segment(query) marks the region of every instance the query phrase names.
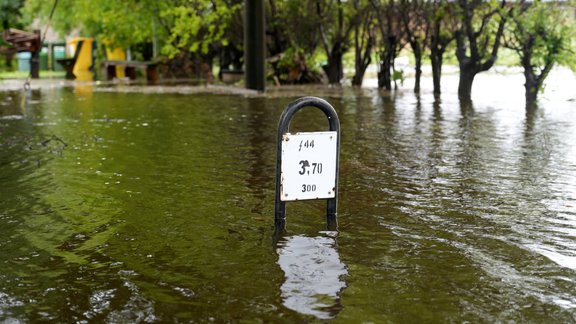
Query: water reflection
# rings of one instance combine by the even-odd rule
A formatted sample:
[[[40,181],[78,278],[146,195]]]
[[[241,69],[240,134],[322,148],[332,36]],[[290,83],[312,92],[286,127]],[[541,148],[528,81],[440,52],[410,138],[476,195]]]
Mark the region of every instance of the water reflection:
[[[517,231],[532,239],[522,239],[525,246],[534,251],[546,257],[560,266],[576,270],[576,244],[574,240],[576,233],[576,218],[570,201],[574,201],[574,182],[570,174],[574,172],[563,172],[567,179],[561,176],[557,179],[550,179],[549,174],[559,168],[557,160],[566,159],[567,171],[574,171],[574,165],[570,166],[570,160],[566,158],[572,148],[566,147],[562,148],[559,139],[549,135],[551,125],[547,124],[541,112],[536,109],[531,109],[526,112],[525,127],[522,140],[522,155],[518,162],[518,169],[521,175],[531,175],[527,177],[519,177],[521,186],[519,190],[526,191],[539,199],[527,206],[531,209],[525,213],[534,212],[538,219],[531,217],[519,223],[517,227]],[[529,233],[533,231],[531,223],[539,222],[542,226],[538,235]],[[568,150],[567,154],[558,154],[558,151]],[[558,198],[557,193],[562,193]]]
[[[340,256],[336,248],[336,232],[326,231],[323,236],[311,237],[300,235],[282,237],[277,244],[278,263],[285,275],[285,280],[280,288],[283,306],[302,314],[311,315],[321,319],[329,319],[335,317],[343,308],[340,298],[342,291],[347,287],[343,279],[348,273],[346,265],[340,260]]]

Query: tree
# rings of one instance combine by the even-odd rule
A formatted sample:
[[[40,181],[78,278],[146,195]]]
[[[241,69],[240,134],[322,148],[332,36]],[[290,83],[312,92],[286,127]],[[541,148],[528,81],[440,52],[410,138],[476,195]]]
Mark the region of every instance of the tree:
[[[430,40],[428,45],[430,50],[430,54],[433,82],[433,90],[434,94],[441,94],[441,80],[443,60],[444,54],[448,48],[449,44],[454,40],[454,30],[452,22],[454,18],[454,10],[452,10],[453,6],[450,2],[441,0],[432,0],[429,6],[429,16],[430,25],[429,36]]]
[[[414,92],[420,92],[420,81],[422,73],[422,60],[428,40],[429,30],[429,20],[427,15],[428,5],[425,0],[399,0],[401,17],[404,26],[405,34],[407,41],[410,45],[415,61],[415,79]]]
[[[330,84],[339,84],[344,77],[343,60],[344,55],[350,46],[350,36],[353,26],[351,16],[354,14],[353,9],[347,1],[339,0],[316,0],[316,9],[319,23],[318,28],[322,44],[327,56],[328,61],[324,68]]]
[[[296,28],[300,26],[296,21],[292,21],[292,18],[301,14],[301,7],[293,2],[295,1],[284,1],[278,2],[275,0],[269,0],[268,3],[269,3],[266,20],[266,33],[268,37],[267,46],[270,57],[283,53],[290,45],[290,29],[286,28],[286,26],[292,26]],[[309,19],[303,19],[304,22],[309,22]],[[302,14],[306,14],[307,12],[302,12]],[[297,12],[294,16],[293,12]]]
[[[575,54],[571,46],[571,40],[575,39],[576,33],[571,10],[565,10],[564,3],[560,1],[535,1],[530,4],[521,1],[514,9],[511,14],[512,24],[506,37],[505,45],[513,50],[519,55],[521,64],[524,70],[525,82],[525,95],[527,108],[534,107],[536,103],[538,94],[542,89],[546,78],[555,64],[568,64]]]
[[[169,31],[169,36],[165,45],[163,48],[163,52],[170,57],[174,57],[183,51],[202,54],[206,55],[210,52],[212,47],[218,44],[227,45],[226,32],[234,13],[240,9],[240,4],[237,0],[235,2],[220,0],[185,2],[175,0],[172,4],[161,11],[160,16],[165,24],[165,28]]]
[[[53,28],[62,34],[67,34],[74,30],[79,30],[82,35],[95,37],[99,40],[106,40],[110,45],[126,48],[138,43],[151,40],[153,36],[153,23],[155,18],[163,8],[165,1],[141,0],[93,0],[89,1],[59,0],[58,5],[50,23]],[[27,0],[25,4],[24,13],[31,22],[33,17],[44,19],[46,24],[54,1],[36,0]]]
[[[354,41],[355,63],[355,73],[352,80],[352,85],[357,86],[362,86],[364,75],[371,61],[371,54],[375,41],[374,28],[375,30],[373,14],[369,5],[366,1],[354,0],[353,3],[356,14],[353,22],[354,30]]]
[[[490,1],[476,0],[458,0],[459,16],[459,20],[460,26],[454,35],[457,43],[456,54],[460,67],[458,93],[460,98],[467,99],[471,98],[471,92],[474,79],[478,73],[489,70],[495,63],[501,42],[506,20],[503,12],[505,4],[505,0],[498,5],[494,0]]]
[[[388,90],[392,90],[392,72],[394,68],[394,61],[399,53],[403,46],[402,42],[404,31],[402,22],[399,18],[398,7],[395,0],[370,0],[371,4],[374,9],[378,23],[378,29],[380,32],[379,56],[380,58],[378,76],[378,87]]]
[[[162,50],[177,65],[171,71],[172,75],[189,77],[192,73],[198,77],[211,78],[213,60],[218,54],[221,48],[228,45],[227,33],[232,19],[241,7],[240,1],[208,0],[191,2],[185,1],[172,0],[170,5],[160,12],[161,21],[169,36]]]
[[[19,27],[21,15],[20,10],[23,5],[23,0],[0,0],[0,20],[2,24],[2,29],[14,28]]]
[[[315,32],[319,27],[319,22],[316,11],[316,1],[282,0],[284,1],[269,0],[267,16],[267,46],[269,54],[269,60],[274,80],[279,84],[307,83],[320,82],[321,74],[316,68],[315,56],[320,40],[320,33]]]
[[[5,30],[9,28],[22,28],[21,15],[20,11],[23,5],[23,0],[0,0],[0,20],[2,24],[2,30]],[[4,54],[5,56],[6,67],[10,70],[12,69],[12,61],[15,53],[14,50],[9,48],[9,44],[4,42],[4,40],[0,37],[0,53]]]

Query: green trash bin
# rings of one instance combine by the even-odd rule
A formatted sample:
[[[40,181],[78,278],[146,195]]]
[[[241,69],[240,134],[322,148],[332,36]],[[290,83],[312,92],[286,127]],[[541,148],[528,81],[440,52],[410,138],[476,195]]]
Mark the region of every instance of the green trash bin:
[[[17,54],[18,66],[18,71],[27,72],[31,71],[30,70],[30,63],[31,53],[29,52],[22,52]]]
[[[43,48],[40,54],[40,70],[47,70],[49,69],[48,62],[48,52],[46,48]]]
[[[66,58],[66,54],[65,49],[66,51],[65,45],[55,45],[53,48],[53,70],[56,71],[65,71],[65,70],[62,65],[57,62],[58,59],[62,59]]]

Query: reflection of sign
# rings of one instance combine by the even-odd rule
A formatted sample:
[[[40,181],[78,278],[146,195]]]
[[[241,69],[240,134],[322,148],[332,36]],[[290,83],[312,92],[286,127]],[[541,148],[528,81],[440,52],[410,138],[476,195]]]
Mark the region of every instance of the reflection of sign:
[[[287,201],[313,199],[335,198],[337,147],[337,132],[332,131],[330,132],[312,132],[292,134],[288,133],[284,134],[282,140],[282,160],[281,173],[282,181],[280,197],[282,201]]]
[[[320,319],[330,319],[335,317],[343,308],[339,298],[346,287],[344,277],[348,275],[347,267],[340,259],[336,246],[336,238],[323,236],[317,237],[293,236],[283,238],[279,243],[277,248],[278,262],[285,275],[285,280],[280,288],[283,306],[300,313],[314,316]]]

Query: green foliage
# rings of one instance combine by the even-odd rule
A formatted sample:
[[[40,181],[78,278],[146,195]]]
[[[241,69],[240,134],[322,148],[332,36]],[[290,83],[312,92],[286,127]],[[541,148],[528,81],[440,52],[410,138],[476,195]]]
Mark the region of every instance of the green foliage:
[[[575,50],[576,28],[573,13],[574,8],[564,1],[550,2],[535,1],[526,9],[516,11],[512,19],[514,23],[509,27],[507,46],[516,51],[521,60],[529,60],[535,72],[544,70],[547,66],[561,64],[576,68]]]
[[[400,81],[401,84],[403,84],[405,80],[404,71],[402,70],[394,70],[392,74],[392,79],[394,82],[399,81]]]
[[[547,59],[551,60],[559,64],[564,64],[576,68],[575,52],[576,26],[574,19],[573,8],[565,7],[561,4],[547,3],[542,3],[538,1],[530,14],[532,17],[530,27],[535,33],[537,40],[535,55],[538,65],[545,64]]]
[[[169,35],[166,43],[162,49],[163,53],[170,57],[174,57],[182,51],[187,51],[204,55],[208,54],[210,47],[219,44],[223,46],[229,45],[226,36],[226,32],[231,20],[236,12],[240,9],[240,4],[231,5],[221,0],[215,0],[213,1],[195,1],[192,3],[181,4],[176,6],[171,6],[161,11],[160,15],[163,20],[171,22],[169,29]]]
[[[23,0],[0,0],[0,23],[2,24],[0,27],[1,29],[14,28],[21,28],[21,22],[20,18],[21,18],[20,10],[23,5]]]
[[[227,45],[226,30],[233,15],[240,8],[240,4],[234,4],[219,0],[188,1],[168,0],[157,1],[151,0],[94,0],[88,1],[60,0],[51,24],[55,29],[64,35],[78,28],[82,36],[92,36],[111,45],[126,48],[142,42],[151,42],[154,36],[163,41],[162,51],[171,58],[182,51],[198,52],[204,54],[208,52],[210,46],[216,43]],[[26,2],[25,15],[30,20],[39,17],[43,17],[45,22],[53,3],[45,0],[30,0]]]
[[[506,45],[517,53],[520,59],[520,63],[524,69],[526,98],[527,107],[531,106],[536,103],[538,92],[543,91],[545,79],[556,64],[564,64],[574,68],[574,53],[574,39],[576,35],[576,27],[574,23],[573,10],[565,1],[535,1],[529,5],[517,6],[511,15],[512,25],[508,32]]]
[[[307,83],[321,79],[321,65],[326,62],[326,56],[324,52],[319,50],[311,54],[307,55],[303,49],[295,47],[289,47],[281,54],[277,56],[278,60],[277,63],[272,63],[269,77],[276,80],[281,83]]]
[[[81,36],[94,37],[98,40],[107,42],[115,46],[126,48],[137,43],[151,40],[153,35],[153,25],[156,14],[156,10],[161,3],[150,0],[93,0],[89,1],[59,0],[58,5],[50,23],[55,29],[63,35],[78,29]],[[36,18],[42,18],[45,24],[47,20],[54,1],[38,0],[27,0],[24,12],[25,17],[31,21]]]
[[[320,35],[317,31],[319,30],[319,21],[315,2],[311,1],[287,0],[285,1],[277,1],[278,18],[276,23],[282,23],[278,27],[284,30],[289,41],[290,46],[301,49],[307,55],[314,53],[320,41]]]

